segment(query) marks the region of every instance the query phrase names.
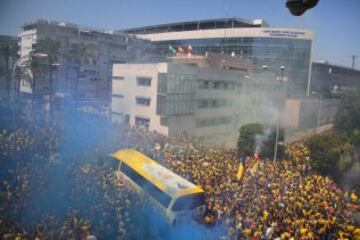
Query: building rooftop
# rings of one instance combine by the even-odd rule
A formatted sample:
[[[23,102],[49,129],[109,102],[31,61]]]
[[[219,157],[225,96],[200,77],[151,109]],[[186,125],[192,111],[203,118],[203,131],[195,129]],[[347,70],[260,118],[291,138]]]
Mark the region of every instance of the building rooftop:
[[[41,19],[41,18],[24,24],[22,27],[24,31],[33,29],[39,27],[37,26],[46,25],[50,25],[60,27],[68,28],[78,30],[84,32],[99,34],[106,34],[115,35],[126,36],[124,35],[131,37],[131,35],[120,31],[108,30],[104,29],[85,26],[68,22],[64,22],[51,20]]]
[[[19,41],[20,39],[20,38],[16,36],[4,35],[0,35],[0,40],[3,41]]]
[[[232,17],[234,18],[227,18],[213,19],[201,20],[187,21],[172,23],[163,24],[132,28],[123,30],[124,32],[136,34],[148,34],[153,33],[174,32],[188,31],[203,30],[213,29],[234,28],[254,28],[269,27],[269,25],[266,21],[262,19],[258,19],[250,20],[238,18]]]
[[[350,72],[354,72],[354,73],[358,74],[360,73],[360,69],[356,68],[357,67],[353,68],[351,66],[341,65],[337,63],[332,63],[328,61],[324,60],[312,60],[312,64],[313,64],[324,67],[331,68],[338,70],[346,71]]]
[[[171,57],[167,58],[173,63],[186,64],[195,65],[199,67],[208,67],[216,69],[225,69],[238,70],[248,75],[251,75],[252,63],[247,59],[243,59],[239,57],[216,53],[206,52],[204,56],[200,55],[177,54],[176,56]]]

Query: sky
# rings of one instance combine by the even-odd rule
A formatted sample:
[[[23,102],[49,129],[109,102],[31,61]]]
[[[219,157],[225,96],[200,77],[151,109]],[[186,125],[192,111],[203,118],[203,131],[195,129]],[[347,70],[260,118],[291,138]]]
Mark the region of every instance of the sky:
[[[320,0],[319,4],[313,9],[308,11],[301,17],[292,16],[285,6],[286,0],[0,0],[0,35],[16,35],[21,31],[21,27],[24,23],[40,18],[51,20],[65,21],[88,26],[112,30],[119,30],[127,28],[188,20],[195,20],[215,18],[234,17],[253,19],[263,18],[273,27],[309,28],[315,32],[313,52],[313,59],[324,60],[340,65],[351,66],[352,55],[358,55],[356,67],[360,69],[360,0]]]

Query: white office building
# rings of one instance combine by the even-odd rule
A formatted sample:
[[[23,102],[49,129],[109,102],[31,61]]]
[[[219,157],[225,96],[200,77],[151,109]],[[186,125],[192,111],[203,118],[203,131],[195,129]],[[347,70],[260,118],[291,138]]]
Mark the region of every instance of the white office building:
[[[53,79],[55,86],[55,93],[70,97],[74,92],[77,77],[79,77],[78,95],[85,100],[109,100],[111,91],[112,67],[112,63],[121,63],[145,60],[149,54],[144,54],[148,46],[144,40],[138,39],[130,34],[121,33],[108,30],[97,29],[64,22],[40,20],[24,24],[23,30],[20,34],[21,39],[20,43],[21,47],[20,51],[21,57],[25,59],[33,49],[35,44],[41,39],[48,37],[60,42],[61,47],[58,65],[54,74]],[[82,61],[79,73],[76,63],[70,60],[66,55],[68,51],[74,43],[82,43],[89,44],[92,48],[94,56],[93,61]],[[47,84],[42,84],[42,81],[46,82],[46,79],[37,79],[36,92],[40,94],[47,94]],[[21,84],[21,92],[32,93],[31,84],[29,81],[23,80]]]
[[[265,65],[277,72],[274,73],[268,72],[268,79],[274,79],[279,72],[280,66],[286,66],[286,72],[285,73],[288,80],[287,89],[287,95],[293,97],[302,97],[309,94],[311,65],[312,42],[315,34],[310,29],[276,28],[270,27],[268,23],[261,19],[250,20],[237,18],[225,18],[223,19],[213,19],[193,21],[179,22],[134,28],[125,30],[125,32],[136,34],[138,37],[149,40],[154,43],[158,52],[165,56],[170,56],[173,54],[169,49],[187,48],[190,45],[194,54],[202,55],[206,52],[221,53],[238,56],[251,61],[255,68]]]
[[[195,56],[188,59],[188,63],[173,63],[185,60],[180,58],[174,59],[172,63],[141,64],[114,64],[113,69],[112,98],[112,121],[125,123],[134,126],[143,126],[149,130],[172,136],[180,133],[184,133],[202,138],[207,142],[235,146],[239,128],[244,124],[254,122],[256,112],[255,108],[257,95],[252,91],[256,83],[248,76],[250,67],[249,63],[241,64],[235,70],[235,64],[229,61],[229,67],[216,65],[216,63],[227,63],[226,57],[222,60],[209,62],[208,66],[203,66]]]

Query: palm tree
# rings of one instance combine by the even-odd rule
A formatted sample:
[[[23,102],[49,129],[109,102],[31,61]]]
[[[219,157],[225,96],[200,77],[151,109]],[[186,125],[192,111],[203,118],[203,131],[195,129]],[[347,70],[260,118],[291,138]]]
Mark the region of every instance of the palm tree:
[[[10,66],[10,61],[12,57],[18,57],[18,46],[10,43],[11,42],[2,42],[0,46],[0,53],[3,57],[5,61],[5,65],[4,74],[6,82],[6,87],[8,98],[10,98],[10,92],[11,72],[11,68],[14,66]]]
[[[26,61],[24,61],[22,65],[23,67],[23,71],[25,78],[26,79],[30,81],[30,83],[32,91],[32,109],[33,111],[34,102],[34,98],[36,91],[36,80],[42,78],[43,78],[48,75],[48,68],[44,63],[44,62],[41,58],[34,56],[34,52],[30,52],[29,57]]]
[[[68,58],[76,63],[77,67],[77,75],[75,85],[75,91],[72,96],[75,96],[76,100],[79,100],[79,83],[80,73],[81,67],[84,61],[89,61],[93,60],[95,56],[94,51],[94,47],[92,44],[87,44],[82,42],[78,43],[73,43],[68,51]]]
[[[45,65],[48,71],[49,75],[49,84],[50,106],[50,112],[51,118],[53,115],[53,97],[54,93],[53,84],[53,71],[56,70],[56,66],[59,56],[61,55],[60,50],[60,42],[51,38],[47,37],[48,38],[41,39],[33,46],[34,50],[34,54],[43,54],[47,56],[46,58]]]

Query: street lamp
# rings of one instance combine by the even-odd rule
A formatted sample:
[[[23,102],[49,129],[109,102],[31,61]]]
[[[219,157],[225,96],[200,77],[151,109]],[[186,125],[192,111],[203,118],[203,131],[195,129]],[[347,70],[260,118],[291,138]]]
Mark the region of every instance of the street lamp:
[[[284,98],[283,91],[283,82],[287,81],[287,78],[284,77],[284,72],[286,68],[286,67],[282,65],[280,68],[281,74],[279,78],[278,75],[279,75],[277,71],[273,69],[268,67],[267,65],[263,65],[261,68],[264,70],[270,70],[275,73],[276,77],[276,80],[280,82],[280,87],[282,98]],[[276,129],[276,134],[274,150],[274,157],[273,159],[276,164],[277,157],[278,145],[279,137],[279,133],[281,114],[281,101],[279,97],[278,106],[278,119]]]

